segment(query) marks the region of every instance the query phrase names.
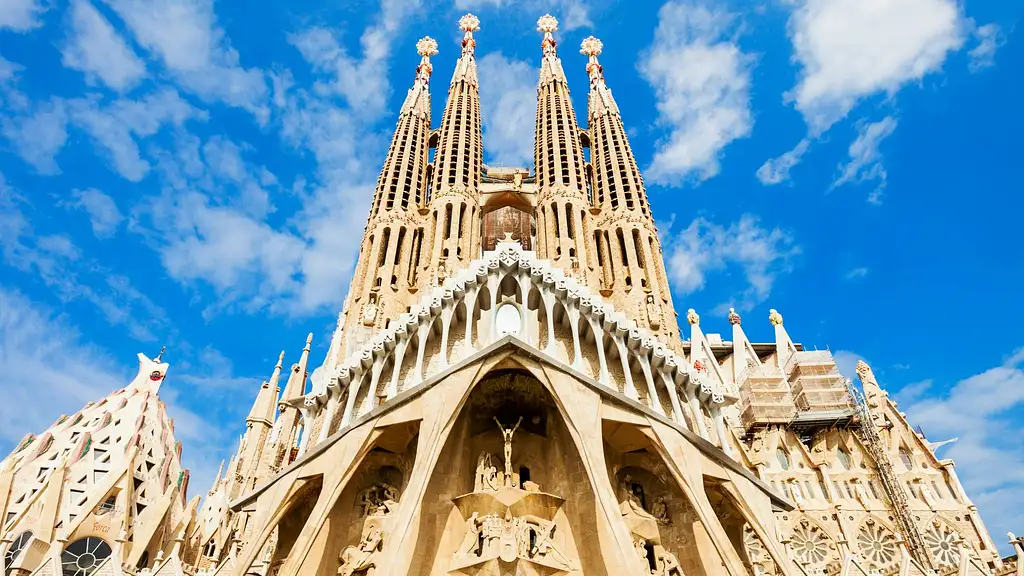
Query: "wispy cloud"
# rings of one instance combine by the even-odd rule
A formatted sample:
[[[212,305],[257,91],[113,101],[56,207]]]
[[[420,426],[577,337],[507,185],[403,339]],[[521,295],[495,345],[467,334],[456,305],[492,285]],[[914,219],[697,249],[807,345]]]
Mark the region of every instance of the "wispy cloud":
[[[882,156],[878,146],[896,129],[897,121],[893,116],[888,116],[877,122],[859,122],[858,127],[858,135],[848,148],[849,158],[846,163],[840,165],[841,173],[831,187],[835,188],[854,182],[858,183],[871,182],[876,183],[873,191],[869,194],[868,201],[878,205],[887,182],[887,173],[882,161]]]
[[[42,16],[48,8],[47,2],[40,0],[0,0],[0,30],[6,29],[16,32],[27,32],[42,25]]]
[[[735,267],[742,272],[746,285],[739,296],[727,299],[725,306],[732,306],[740,310],[748,310],[767,299],[778,276],[792,270],[793,259],[802,251],[789,233],[778,228],[770,229],[762,227],[757,216],[746,214],[737,221],[725,226],[711,222],[701,217],[695,219],[684,229],[677,233],[666,227],[665,248],[667,274],[676,294],[685,295],[703,289],[709,274]]]
[[[788,27],[789,36],[794,50],[793,59],[800,67],[798,82],[785,96],[803,116],[808,127],[808,134],[794,149],[766,162],[757,172],[758,179],[766,186],[788,181],[790,170],[799,163],[807,150],[807,142],[816,140],[834,124],[843,119],[862,101],[877,94],[894,95],[906,85],[919,81],[928,74],[940,71],[948,56],[963,46],[966,31],[971,25],[956,0],[894,0],[887,2],[863,2],[859,0],[792,0]]]
[[[243,67],[238,53],[231,45],[224,31],[216,21],[212,0],[105,0],[124,21],[138,43],[159,58],[181,86],[207,101],[219,101],[251,111],[259,121],[265,121],[270,113],[265,102],[268,91],[264,74],[261,70]]]
[[[485,150],[489,161],[512,166],[532,166],[537,103],[537,78],[539,71],[537,65],[507,57],[500,53],[489,53],[478,60],[478,71],[480,80],[481,114],[483,121],[483,138],[486,143]]]
[[[86,75],[87,81],[93,82],[98,79],[114,90],[123,90],[131,88],[146,74],[145,63],[137,57],[111,25],[88,0],[73,0],[70,5],[69,19],[70,27],[68,40],[62,51],[64,66],[81,71]]]
[[[999,26],[994,24],[990,24],[978,27],[974,31],[974,37],[977,41],[977,45],[968,52],[968,56],[970,57],[969,68],[971,72],[976,72],[995,65],[995,55],[998,49],[1006,42],[1006,38]]]
[[[166,312],[134,287],[128,278],[115,272],[82,252],[76,243],[65,233],[47,234],[41,232],[29,215],[35,212],[28,200],[6,182],[0,173],[0,247],[5,265],[29,274],[41,282],[63,302],[81,300],[94,306],[110,324],[127,328],[131,335],[139,340],[150,341],[157,339],[154,330],[169,330]]]
[[[737,17],[720,9],[694,2],[668,2],[661,8],[653,42],[638,64],[639,70],[655,91],[659,125],[668,133],[657,142],[653,159],[645,174],[651,182],[679,187],[689,178],[701,182],[719,173],[722,151],[729,143],[749,135],[754,124],[750,106],[750,87],[753,58],[741,51],[735,40]]]
[[[956,437],[960,439],[943,450],[942,457],[954,458],[961,479],[972,499],[979,508],[990,532],[998,539],[998,535],[1017,529],[1024,520],[1024,515],[1017,507],[1005,505],[1024,498],[1024,448],[1018,440],[1024,432],[1019,415],[1024,406],[1024,349],[1020,349],[1001,364],[955,383],[951,387],[939,389],[927,381],[900,391],[896,396],[911,422],[922,427],[933,441]]]
[[[118,208],[116,202],[108,195],[101,191],[94,188],[82,190],[73,190],[71,194],[71,200],[62,203],[67,206],[85,211],[88,215],[94,235],[98,238],[105,239],[113,236],[124,219],[124,216]]]

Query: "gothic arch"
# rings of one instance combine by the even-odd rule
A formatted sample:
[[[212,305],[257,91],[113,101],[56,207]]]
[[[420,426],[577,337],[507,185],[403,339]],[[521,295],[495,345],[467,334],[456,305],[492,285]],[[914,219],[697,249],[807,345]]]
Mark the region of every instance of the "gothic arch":
[[[554,541],[559,551],[582,567],[582,574],[608,574],[599,547],[587,546],[588,554],[582,555],[577,550],[585,534],[592,534],[598,506],[592,488],[580,484],[589,482],[574,434],[569,428],[568,417],[543,376],[517,366],[514,355],[501,362],[502,367],[478,376],[454,416],[450,429],[440,443],[441,449],[429,475],[418,513],[419,522],[410,574],[447,573],[469,526],[460,496],[477,492],[478,470],[486,453],[499,471],[504,471],[502,434],[494,418],[508,431],[520,423],[513,436],[510,482],[519,488],[553,495],[564,501],[554,514]],[[528,470],[530,486],[520,475]],[[458,534],[453,541],[444,534]]]

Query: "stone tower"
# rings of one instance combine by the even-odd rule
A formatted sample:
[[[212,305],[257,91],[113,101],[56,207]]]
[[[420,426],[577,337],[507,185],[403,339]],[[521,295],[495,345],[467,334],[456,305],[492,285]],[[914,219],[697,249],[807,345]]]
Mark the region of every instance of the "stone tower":
[[[590,201],[586,176],[586,166],[580,134],[561,61],[557,54],[557,44],[553,34],[557,29],[557,20],[549,15],[539,19],[538,28],[543,34],[534,148],[536,180],[538,188],[536,216],[538,235],[537,256],[550,261],[586,286],[592,275],[588,241]]]
[[[590,168],[595,209],[594,240],[600,274],[601,293],[622,309],[634,315],[638,323],[673,343],[679,341],[680,335],[670,293],[659,239],[642,178],[628,140],[620,111],[605,81],[603,69],[597,58],[604,47],[599,39],[590,36],[582,44],[580,52],[588,56],[587,72],[590,79],[590,91],[588,99],[588,126],[592,162]]]
[[[73,416],[61,416],[48,430],[37,436],[30,433],[0,465],[0,551],[0,573],[10,576],[73,574],[122,574],[122,569],[134,573],[165,565],[168,570],[181,570],[180,554],[186,531],[196,512],[198,498],[189,504],[185,499],[189,473],[180,466],[181,444],[174,439],[174,426],[158,393],[170,365],[139,353],[139,374],[125,387],[96,402],[91,402]]]

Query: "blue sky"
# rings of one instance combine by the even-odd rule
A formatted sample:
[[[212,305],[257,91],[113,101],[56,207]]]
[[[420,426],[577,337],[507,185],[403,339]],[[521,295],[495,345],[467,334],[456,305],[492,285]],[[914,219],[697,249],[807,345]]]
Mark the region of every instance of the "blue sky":
[[[398,108],[414,76],[416,39],[429,34],[441,44],[434,62],[434,117],[439,119],[458,46],[457,17],[472,9],[483,21],[477,36],[487,161],[497,165],[530,164],[540,39],[535,18],[550,11],[563,23],[557,35],[579,118],[585,118],[587,80],[578,42],[593,33],[605,42],[602,64],[626,120],[663,238],[677,311],[696,308],[706,332],[727,332],[726,310],[736,307],[752,340],[769,340],[768,308],[781,310],[794,340],[834,351],[848,377],[857,358],[865,358],[931,440],[960,437],[941,454],[953,458],[997,541],[1024,524],[1019,508],[998,504],[1024,500],[1024,418],[1024,308],[1018,298],[1024,267],[1019,251],[1024,179],[1020,173],[1024,50],[1018,30],[1021,3],[942,0],[783,0],[753,3],[494,0],[248,3],[202,0],[0,0],[0,391],[0,450],[127,382],[138,350],[153,355],[165,343],[171,370],[163,391],[194,474],[193,493],[207,489],[220,460],[230,454],[260,379],[267,378],[280,349],[294,362],[309,331],[315,332],[313,359],[320,363],[343,300],[369,202]]]

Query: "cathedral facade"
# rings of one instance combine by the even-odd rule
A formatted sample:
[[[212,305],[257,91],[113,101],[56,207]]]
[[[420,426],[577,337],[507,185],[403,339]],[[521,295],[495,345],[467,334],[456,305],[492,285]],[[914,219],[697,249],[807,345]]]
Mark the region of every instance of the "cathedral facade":
[[[42,438],[29,437],[0,467],[0,504],[5,575],[194,574],[226,576],[655,575],[665,576],[1024,575],[1024,563],[1003,560],[950,462],[907,421],[864,363],[857,366],[858,388],[840,374],[831,354],[794,343],[775,309],[760,326],[774,334],[759,344],[749,339],[737,312],[720,319],[731,335],[705,333],[694,309],[678,315],[671,295],[657,229],[622,117],[599,62],[603,44],[590,36],[581,45],[590,82],[585,129],[577,120],[555,38],[557,20],[547,15],[538,21],[541,42],[533,168],[494,168],[485,166],[475,51],[479,20],[468,14],[458,22],[464,36],[438,128],[431,120],[430,86],[435,40],[418,41],[419,62],[379,178],[350,289],[323,365],[309,370],[311,334],[296,363],[285,369],[284,353],[254,399],[237,452],[199,505],[185,503],[180,463],[154,390],[134,384],[84,411],[85,433],[98,438],[111,418],[137,418],[136,433],[116,436],[118,471],[75,488],[84,439],[62,420]],[[161,465],[132,476],[154,445]],[[104,505],[114,511],[106,532],[95,527]]]

